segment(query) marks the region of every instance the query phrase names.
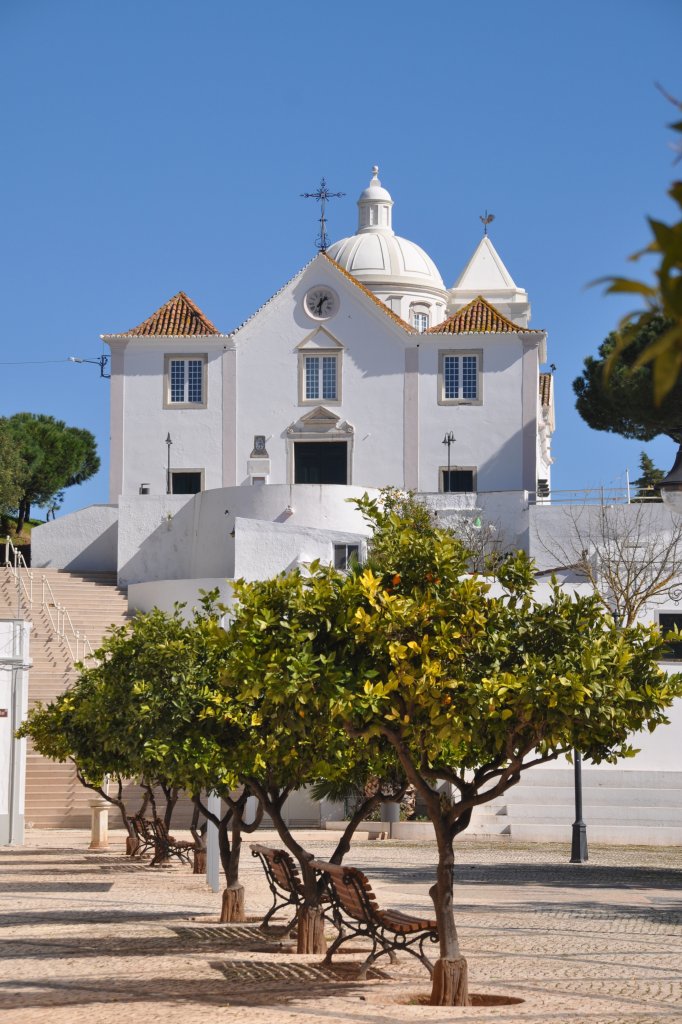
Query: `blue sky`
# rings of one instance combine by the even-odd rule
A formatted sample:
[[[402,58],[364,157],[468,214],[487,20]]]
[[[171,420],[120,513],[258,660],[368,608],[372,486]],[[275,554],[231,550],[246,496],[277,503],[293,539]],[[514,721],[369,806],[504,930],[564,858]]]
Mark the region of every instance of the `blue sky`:
[[[452,0],[382,4],[205,0],[0,0],[3,218],[0,245],[3,329],[0,351],[0,415],[23,410],[48,413],[96,434],[104,466],[95,480],[68,492],[65,511],[108,499],[108,386],[95,367],[67,363],[68,355],[95,358],[102,352],[99,334],[132,328],[182,288],[224,332],[240,323],[314,255],[317,206],[298,197],[326,176],[331,188],[348,194],[330,207],[329,235],[337,239],[355,231],[357,198],[375,161],[394,200],[394,228],[430,253],[450,286],[480,239],[479,213],[494,212],[491,238],[517,283],[529,290],[534,325],[549,331],[549,359],[557,365],[554,487],[559,489],[621,482],[627,466],[636,477],[640,443],[589,430],[574,410],[571,382],[626,308],[585,285],[600,275],[633,271],[625,257],[648,240],[645,214],[671,219],[674,207],[664,194],[675,173],[668,128],[675,112],[654,87],[657,80],[672,94],[682,96],[682,4],[677,0],[619,0],[466,4]],[[664,469],[673,464],[673,443],[663,438],[646,448]]]

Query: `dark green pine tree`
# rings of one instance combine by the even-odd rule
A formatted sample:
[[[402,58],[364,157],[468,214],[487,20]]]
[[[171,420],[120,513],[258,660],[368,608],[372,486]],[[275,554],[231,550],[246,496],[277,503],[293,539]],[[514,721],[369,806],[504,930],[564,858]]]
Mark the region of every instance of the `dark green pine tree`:
[[[642,450],[639,462],[641,476],[633,484],[639,489],[634,501],[643,500],[650,500],[661,501],[660,488],[660,483],[665,476],[665,472],[655,466],[651,458]]]
[[[640,354],[658,338],[663,336],[671,322],[659,316],[651,319],[644,327],[637,331],[632,341],[624,351],[607,380],[604,371],[606,362],[616,346],[616,334],[610,334],[600,346],[597,359],[590,356],[585,359],[583,373],[572,384],[577,397],[576,406],[581,416],[593,429],[614,432],[626,437],[647,442],[660,435],[667,435],[678,444],[682,444],[682,375],[659,406],[654,403],[652,364],[632,369]]]

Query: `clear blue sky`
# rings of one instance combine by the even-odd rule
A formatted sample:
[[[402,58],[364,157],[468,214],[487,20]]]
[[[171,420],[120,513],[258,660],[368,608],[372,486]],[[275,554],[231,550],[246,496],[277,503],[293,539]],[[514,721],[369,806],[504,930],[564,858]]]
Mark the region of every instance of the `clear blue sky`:
[[[356,199],[375,161],[394,200],[395,230],[426,248],[450,286],[480,239],[479,213],[495,212],[491,237],[517,283],[529,290],[534,325],[549,331],[549,359],[557,365],[554,487],[597,486],[636,471],[641,444],[588,430],[574,411],[571,382],[625,308],[584,285],[598,276],[632,270],[625,257],[648,240],[645,214],[671,218],[674,208],[664,194],[675,173],[668,124],[676,112],[654,88],[658,80],[674,95],[682,96],[682,4],[677,0],[574,0],[570,5],[537,0],[467,4],[450,0],[340,3],[208,0],[0,0],[1,65],[2,197],[0,288],[3,294],[0,413],[44,412],[95,432],[104,466],[94,481],[68,492],[65,511],[107,499],[108,388],[95,367],[72,365],[67,356],[97,357],[102,350],[98,335],[132,328],[182,288],[224,332],[240,323],[314,255],[317,206],[298,197],[326,176],[331,187],[348,194],[330,208],[330,235],[336,239],[356,230]],[[647,449],[663,468],[673,463],[673,443],[662,439]]]

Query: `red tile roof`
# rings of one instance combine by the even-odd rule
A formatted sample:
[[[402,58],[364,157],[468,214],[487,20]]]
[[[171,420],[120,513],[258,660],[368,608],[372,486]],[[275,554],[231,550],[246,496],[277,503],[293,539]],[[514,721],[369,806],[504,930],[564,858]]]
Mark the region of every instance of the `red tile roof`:
[[[539,394],[542,407],[543,406],[549,406],[551,401],[552,381],[552,373],[540,373],[539,378]]]
[[[195,336],[216,335],[221,334],[218,330],[189,297],[184,292],[180,291],[142,323],[125,333],[128,336],[140,336],[144,337],[161,336]]]
[[[512,321],[506,317],[482,296],[479,296],[459,310],[444,322],[428,329],[426,333],[433,334],[498,333],[541,333],[543,332],[522,327]]]

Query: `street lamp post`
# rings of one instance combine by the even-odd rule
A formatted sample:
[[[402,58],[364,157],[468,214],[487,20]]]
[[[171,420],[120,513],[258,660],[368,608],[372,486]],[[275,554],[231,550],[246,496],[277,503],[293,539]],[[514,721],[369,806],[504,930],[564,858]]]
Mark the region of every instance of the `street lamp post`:
[[[171,469],[170,458],[171,460],[170,452],[172,443],[171,437],[169,431],[165,442],[167,446],[167,494],[171,494]]]
[[[583,819],[582,798],[582,776],[581,772],[582,764],[581,754],[574,750],[574,779],[575,801],[575,820],[572,827],[572,843],[570,863],[585,863],[588,859],[588,851],[586,825]]]
[[[451,488],[451,446],[456,440],[452,431],[448,431],[445,435],[442,443],[447,446],[447,470],[446,485],[443,490],[446,492],[450,492]]]

